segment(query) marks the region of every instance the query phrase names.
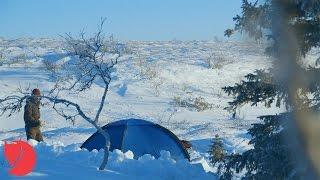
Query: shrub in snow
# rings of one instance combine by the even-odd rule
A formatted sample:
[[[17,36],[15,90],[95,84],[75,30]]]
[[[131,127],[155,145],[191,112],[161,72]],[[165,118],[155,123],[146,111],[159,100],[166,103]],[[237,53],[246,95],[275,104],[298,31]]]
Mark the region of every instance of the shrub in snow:
[[[164,81],[164,79],[160,76],[160,72],[159,67],[158,65],[151,62],[148,62],[146,57],[139,54],[138,54],[135,61],[135,66],[137,67],[139,74],[139,75],[141,78],[149,80],[151,86],[157,96],[159,96],[161,92],[161,86],[163,85]]]
[[[49,71],[53,73],[54,74],[56,73],[59,67],[60,66],[56,63],[52,61],[44,59],[43,61],[42,59],[43,66],[47,72],[48,71]]]
[[[159,96],[161,92],[161,86],[162,86],[164,82],[163,77],[162,79],[159,75],[157,78],[152,79],[151,83],[151,87],[153,88],[156,95],[157,96]]]
[[[30,63],[29,61],[28,63],[28,58],[26,54],[20,54],[16,56],[8,59],[5,63],[10,66],[11,65],[24,65],[26,68],[29,62]]]
[[[115,47],[120,50],[123,54],[133,54],[133,52],[132,48],[128,45],[124,43],[116,43],[116,45],[111,45],[111,47]]]
[[[0,65],[1,67],[4,63],[4,58],[5,60],[4,54],[1,49],[0,52]]]
[[[213,69],[220,69],[224,66],[228,64],[230,64],[234,61],[230,59],[232,58],[230,58],[226,57],[226,55],[220,52],[216,52],[212,53],[208,58],[205,58],[205,63],[208,68]]]
[[[153,63],[148,62],[146,57],[139,54],[138,54],[136,58],[135,59],[135,64],[139,72],[140,77],[146,79],[151,80],[157,77],[159,77],[159,73],[158,66],[155,64],[151,64]]]
[[[213,105],[205,101],[206,100],[202,97],[191,98],[183,99],[180,97],[174,97],[173,102],[174,105],[179,107],[183,107],[197,110],[198,112],[203,111],[209,109],[211,109]]]
[[[212,145],[210,147],[208,152],[210,156],[210,162],[214,165],[219,162],[223,162],[224,159],[226,155],[226,151],[225,151],[222,139],[218,136],[220,135],[215,135],[215,137],[212,142]]]

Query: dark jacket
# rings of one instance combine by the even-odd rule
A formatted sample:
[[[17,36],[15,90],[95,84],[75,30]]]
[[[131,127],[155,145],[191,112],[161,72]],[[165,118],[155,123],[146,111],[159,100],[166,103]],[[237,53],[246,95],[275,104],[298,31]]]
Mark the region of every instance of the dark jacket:
[[[28,127],[40,127],[40,110],[39,105],[40,107],[40,102],[39,98],[38,98],[34,96],[30,96],[26,101],[26,104],[24,108],[24,116],[25,126]]]

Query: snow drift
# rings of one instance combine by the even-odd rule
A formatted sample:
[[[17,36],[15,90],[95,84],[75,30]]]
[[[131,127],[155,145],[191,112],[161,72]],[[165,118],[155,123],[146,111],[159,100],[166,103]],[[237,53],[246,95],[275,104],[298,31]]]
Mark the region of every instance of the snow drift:
[[[203,165],[199,163],[193,164],[185,160],[176,161],[172,159],[169,152],[165,151],[161,151],[161,156],[157,159],[148,154],[144,155],[138,159],[133,159],[134,155],[130,150],[124,153],[117,149],[110,153],[107,169],[99,172],[98,167],[103,155],[102,151],[95,151],[90,152],[79,148],[79,145],[72,145],[64,147],[60,144],[53,145],[49,145],[45,143],[38,143],[29,139],[29,143],[34,145],[34,147],[37,153],[37,164],[33,172],[22,178],[31,179],[65,179],[69,178],[86,179],[90,178],[99,179],[180,179],[215,179],[216,175],[210,172],[206,172],[204,168],[206,164]],[[6,162],[3,156],[0,156],[1,167],[0,170],[0,179],[14,179],[16,178],[8,174],[9,167]],[[3,154],[3,143],[0,146],[0,154]]]

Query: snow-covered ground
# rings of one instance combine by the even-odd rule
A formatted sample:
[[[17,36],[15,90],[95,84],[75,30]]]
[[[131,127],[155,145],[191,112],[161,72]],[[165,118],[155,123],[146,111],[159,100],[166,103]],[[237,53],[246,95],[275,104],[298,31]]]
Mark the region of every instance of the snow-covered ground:
[[[191,142],[194,150],[191,155],[192,163],[183,161],[174,162],[166,152],[159,160],[146,155],[137,160],[132,158],[132,152],[112,152],[106,171],[100,172],[97,168],[102,157],[101,152],[89,152],[78,148],[96,130],[80,118],[76,120],[74,125],[56,114],[50,105],[44,105],[41,109],[41,119],[45,122],[42,128],[45,142],[35,146],[38,154],[38,163],[34,171],[27,178],[51,179],[74,177],[81,179],[93,178],[102,179],[128,178],[133,179],[214,179],[215,168],[209,166],[207,152],[212,138],[217,134],[224,139],[227,150],[231,152],[241,152],[249,148],[247,143],[250,137],[245,133],[251,124],[258,121],[256,117],[260,115],[281,112],[276,108],[270,108],[243,106],[237,114],[237,119],[231,119],[230,112],[223,109],[231,99],[220,88],[238,82],[247,74],[252,72],[256,69],[267,69],[270,65],[270,59],[264,55],[264,46],[242,42],[194,41],[183,42],[179,41],[151,42],[127,41],[129,55],[125,55],[116,66],[106,104],[102,114],[100,124],[103,125],[109,122],[132,117],[145,119],[160,124],[173,132],[181,139],[185,139]],[[62,41],[51,39],[26,39],[10,40],[0,39],[0,59],[4,60],[4,65],[0,66],[0,97],[14,94],[19,87],[40,88],[44,93],[49,91],[54,85],[50,73],[45,70],[43,61],[57,62],[70,59],[65,55]],[[23,111],[10,117],[0,116],[0,141],[6,140],[25,139]],[[84,111],[91,115],[95,112],[103,89],[96,83],[91,90],[80,94],[61,94],[61,97],[75,101],[83,107]],[[210,104],[211,108],[203,111],[198,111],[193,108],[178,107],[173,99],[194,99],[200,97]],[[206,62],[210,55],[216,66],[212,69],[208,67]],[[1,171],[0,177],[7,177],[6,172]],[[0,150],[2,155],[2,144]]]

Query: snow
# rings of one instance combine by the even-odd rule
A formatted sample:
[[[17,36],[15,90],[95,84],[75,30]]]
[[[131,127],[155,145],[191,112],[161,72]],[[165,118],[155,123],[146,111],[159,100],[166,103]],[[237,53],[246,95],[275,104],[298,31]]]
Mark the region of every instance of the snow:
[[[132,158],[132,153],[115,151],[111,153],[109,163],[106,170],[102,172],[97,170],[102,157],[102,152],[89,152],[78,149],[84,141],[93,134],[96,130],[80,118],[77,118],[74,125],[70,122],[66,121],[54,112],[50,104],[41,107],[41,118],[44,123],[42,130],[44,137],[45,143],[28,142],[34,145],[38,153],[38,163],[34,171],[27,178],[40,178],[50,179],[74,177],[80,179],[86,179],[90,177],[101,179],[129,178],[134,179],[211,179],[215,177],[213,168],[209,163],[207,150],[213,137],[216,133],[222,138],[228,151],[240,153],[252,147],[247,144],[250,138],[246,133],[251,124],[259,121],[256,117],[261,115],[278,113],[283,110],[275,107],[267,109],[262,106],[252,107],[248,105],[244,106],[238,111],[236,119],[231,119],[231,114],[223,108],[233,99],[223,92],[220,88],[239,82],[247,73],[251,73],[256,69],[267,69],[270,65],[271,59],[264,55],[264,44],[259,45],[242,42],[224,41],[127,41],[128,46],[132,53],[124,56],[120,59],[112,78],[105,108],[101,115],[100,126],[120,119],[133,118],[145,119],[159,124],[169,129],[180,138],[190,141],[193,146],[191,153],[192,162],[181,161],[176,162],[171,159],[169,154],[165,153],[158,160],[147,154],[137,160]],[[43,61],[47,61],[59,63],[72,60],[63,49],[63,44],[61,40],[44,38],[40,39],[25,38],[11,40],[1,39],[0,44],[0,49],[5,63],[0,68],[0,98],[16,93],[18,87],[40,88],[43,93],[47,93],[54,85],[51,74],[45,71]],[[8,141],[25,138],[23,111],[9,117],[0,115],[0,151],[2,151],[3,141]],[[101,97],[103,90],[98,83],[93,85],[91,90],[77,94],[60,93],[60,96],[80,104],[86,114],[93,116]],[[187,108],[174,106],[173,100],[176,96],[182,99],[201,97],[213,107],[200,112]],[[209,69],[204,61],[213,53],[220,54],[227,60],[220,68]],[[8,177],[0,167],[2,173],[0,177]]]
[[[152,156],[147,154],[141,157],[137,160],[133,158],[134,156],[131,151],[123,152],[116,150],[110,153],[108,167],[106,170],[100,171],[96,168],[98,167],[103,155],[103,151],[97,152],[98,151],[89,152],[85,150],[81,150],[79,146],[73,145],[68,146],[56,145],[49,145],[45,143],[37,143],[33,141],[28,142],[33,145],[37,153],[37,163],[34,171],[31,173],[23,177],[22,179],[65,179],[69,178],[86,179],[90,178],[95,179],[178,179],[215,179],[216,177],[214,173],[204,171],[202,164],[205,161],[190,163],[186,160],[176,161],[170,157],[170,153],[162,150],[160,158],[156,159]],[[11,176],[7,173],[9,166],[4,164],[5,168],[1,167],[0,170],[0,179],[14,179],[15,177]],[[5,162],[2,156],[0,162]],[[3,148],[1,148],[0,153],[3,154]],[[204,167],[208,168],[208,164]]]

